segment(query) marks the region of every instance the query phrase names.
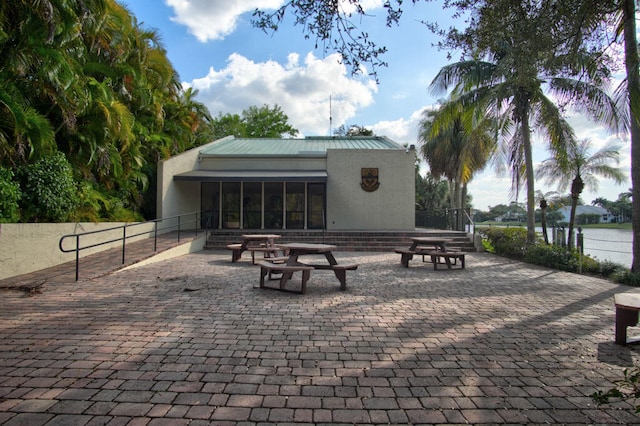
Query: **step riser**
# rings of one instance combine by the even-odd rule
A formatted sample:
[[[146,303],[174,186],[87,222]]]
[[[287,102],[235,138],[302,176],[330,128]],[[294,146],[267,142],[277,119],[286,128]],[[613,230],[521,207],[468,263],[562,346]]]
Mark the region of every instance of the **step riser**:
[[[301,231],[290,231],[278,232],[281,237],[278,242],[283,243],[296,242],[330,244],[338,246],[337,251],[354,251],[385,252],[392,251],[397,247],[408,247],[411,243],[411,237],[417,236],[424,237],[445,237],[450,238],[454,241],[448,245],[466,252],[476,251],[472,239],[463,232],[443,231],[434,231],[402,232],[325,232],[325,233],[314,231],[305,232]],[[211,250],[224,250],[228,244],[241,242],[241,235],[249,231],[215,231],[210,235],[204,248]]]

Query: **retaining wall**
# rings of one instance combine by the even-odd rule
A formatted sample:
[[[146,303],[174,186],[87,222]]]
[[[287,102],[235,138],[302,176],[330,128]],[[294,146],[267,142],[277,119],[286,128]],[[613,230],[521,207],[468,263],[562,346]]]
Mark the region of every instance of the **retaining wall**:
[[[63,253],[59,247],[60,238],[64,235],[87,232],[107,229],[126,225],[122,222],[100,223],[34,223],[24,224],[0,223],[0,280],[58,265],[66,262],[75,261],[75,252]],[[116,230],[82,236],[80,240],[81,248],[100,242],[121,238],[123,234],[122,227]],[[128,235],[144,233],[140,236],[127,239],[127,242],[134,241],[148,237],[153,230],[153,222],[135,226]],[[123,242],[119,241],[80,251],[83,256],[116,247],[121,247]],[[75,248],[75,239],[66,239],[64,246],[65,250]]]

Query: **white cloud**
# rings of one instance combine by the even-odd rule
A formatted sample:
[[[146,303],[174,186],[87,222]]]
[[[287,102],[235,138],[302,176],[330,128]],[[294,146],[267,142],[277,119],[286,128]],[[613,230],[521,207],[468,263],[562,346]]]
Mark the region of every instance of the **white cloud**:
[[[331,96],[331,113],[334,128],[344,124],[357,114],[358,110],[373,104],[373,95],[377,88],[375,82],[368,78],[352,78],[345,66],[339,63],[339,57],[335,54],[320,60],[309,52],[301,65],[299,54],[291,53],[285,66],[273,61],[257,63],[235,53],[229,57],[225,68],[216,71],[212,66],[207,75],[186,84],[200,91],[197,99],[205,104],[213,115],[231,113],[239,113],[250,106],[279,105],[288,116],[290,124],[301,131],[302,135],[325,135],[329,134],[330,96]]]
[[[380,8],[383,6],[383,0],[360,0],[359,2],[364,11],[368,11]],[[356,7],[350,1],[346,0],[341,0],[340,3],[342,10],[346,13],[356,13]]]
[[[429,107],[425,107],[413,112],[408,118],[402,118],[392,121],[381,121],[371,126],[371,127],[375,135],[386,136],[398,143],[402,145],[418,145],[417,139],[419,122],[423,115],[423,110]]]
[[[201,42],[206,42],[210,40],[221,40],[234,31],[241,16],[246,13],[251,13],[257,8],[264,10],[274,10],[283,5],[284,0],[165,0],[166,4],[174,10],[175,15],[171,19],[176,22],[187,27],[189,31]],[[384,0],[359,0],[363,10],[368,11],[381,8]],[[348,0],[341,0],[342,11],[347,14],[355,12],[355,7]]]
[[[201,42],[205,42],[209,40],[220,40],[234,31],[241,15],[248,12],[253,12],[256,8],[267,9],[276,9],[282,4],[282,0],[165,0],[167,5],[174,9],[175,15],[172,20],[187,27],[190,32]]]

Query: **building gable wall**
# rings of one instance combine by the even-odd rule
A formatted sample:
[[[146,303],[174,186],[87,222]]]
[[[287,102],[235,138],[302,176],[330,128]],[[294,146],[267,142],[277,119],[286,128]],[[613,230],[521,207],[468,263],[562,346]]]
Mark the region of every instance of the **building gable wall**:
[[[327,229],[336,230],[395,230],[415,229],[415,151],[391,150],[329,150],[327,157]],[[376,191],[368,192],[361,188],[361,168],[377,168],[380,186]]]

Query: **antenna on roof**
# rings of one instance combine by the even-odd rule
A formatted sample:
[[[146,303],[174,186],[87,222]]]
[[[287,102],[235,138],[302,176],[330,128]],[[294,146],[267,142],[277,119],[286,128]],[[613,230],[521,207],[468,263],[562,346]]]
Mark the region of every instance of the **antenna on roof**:
[[[333,136],[332,135],[332,99],[330,94],[329,103],[329,137]]]

